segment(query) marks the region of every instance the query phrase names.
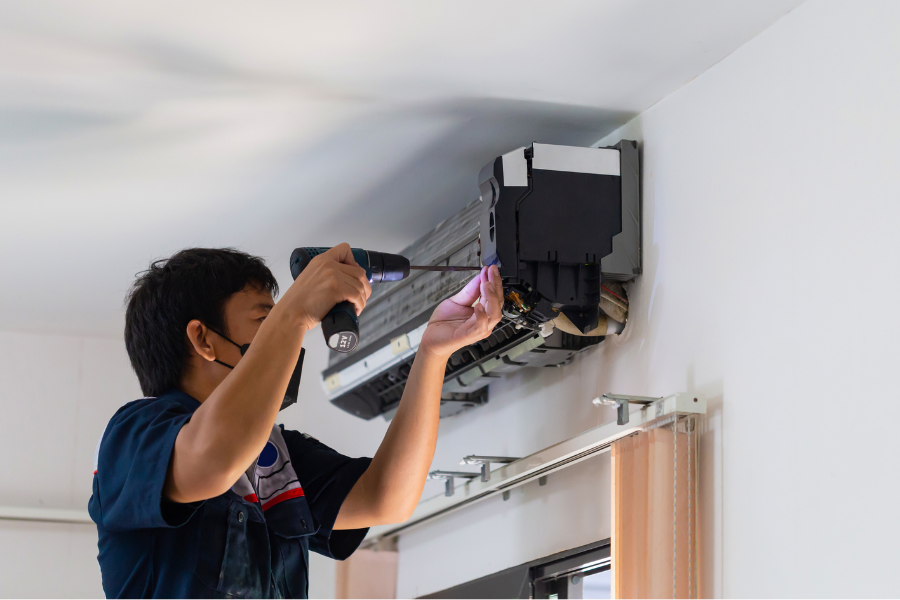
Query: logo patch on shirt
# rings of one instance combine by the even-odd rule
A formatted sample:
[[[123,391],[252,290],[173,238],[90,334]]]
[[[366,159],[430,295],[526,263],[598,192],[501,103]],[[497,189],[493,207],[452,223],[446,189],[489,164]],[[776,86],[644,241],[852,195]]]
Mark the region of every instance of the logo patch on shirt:
[[[275,425],[267,443],[257,460],[241,477],[231,489],[246,500],[252,502],[260,502],[264,511],[287,499],[303,496],[304,493],[291,463],[290,456],[281,433],[281,428]]]
[[[271,467],[277,460],[279,456],[278,450],[270,440],[264,448],[257,461],[257,466],[265,468]]]

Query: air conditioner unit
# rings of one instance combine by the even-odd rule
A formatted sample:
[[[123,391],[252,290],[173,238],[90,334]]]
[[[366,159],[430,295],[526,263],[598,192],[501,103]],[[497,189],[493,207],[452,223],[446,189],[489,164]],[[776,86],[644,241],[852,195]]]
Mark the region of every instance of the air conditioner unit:
[[[609,148],[585,148],[534,143],[496,158],[482,169],[478,180],[481,197],[401,252],[415,265],[499,265],[505,294],[502,320],[487,339],[457,351],[448,362],[442,393],[441,416],[447,416],[487,402],[487,386],[492,379],[522,368],[557,367],[568,363],[575,354],[601,342],[607,335],[620,333],[627,318],[627,296],[623,284],[641,273],[641,221],[639,156],[636,142],[624,140]],[[398,405],[418,346],[435,305],[459,291],[473,275],[465,272],[421,272],[395,284],[376,286],[360,318],[360,344],[350,354],[330,353],[328,368],[321,375],[331,403],[361,418],[392,417]]]

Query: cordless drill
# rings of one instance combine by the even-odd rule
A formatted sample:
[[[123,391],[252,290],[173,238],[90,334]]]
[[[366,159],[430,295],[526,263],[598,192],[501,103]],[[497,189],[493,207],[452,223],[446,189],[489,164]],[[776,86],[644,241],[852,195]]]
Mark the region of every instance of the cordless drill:
[[[408,259],[400,255],[352,248],[353,257],[357,264],[365,270],[369,283],[399,281],[409,276],[411,270],[440,271],[463,271],[472,270],[477,271],[481,267],[457,266],[411,266]],[[333,307],[321,321],[322,329],[327,344],[330,348],[339,352],[351,352],[357,347],[359,340],[359,322],[353,305],[347,301],[343,301]],[[291,276],[296,279],[314,257],[327,251],[328,247],[302,247],[294,250],[290,258]]]

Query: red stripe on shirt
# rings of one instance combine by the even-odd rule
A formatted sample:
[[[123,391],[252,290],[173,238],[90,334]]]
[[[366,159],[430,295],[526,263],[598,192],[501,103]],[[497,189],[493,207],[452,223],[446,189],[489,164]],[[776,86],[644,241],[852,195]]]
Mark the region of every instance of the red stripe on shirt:
[[[283,501],[297,497],[302,497],[305,495],[303,489],[299,487],[294,489],[284,492],[276,496],[262,505],[262,509],[265,511]]]
[[[256,494],[250,494],[248,495],[243,497],[244,500],[249,502],[254,503],[258,502],[258,498]]]

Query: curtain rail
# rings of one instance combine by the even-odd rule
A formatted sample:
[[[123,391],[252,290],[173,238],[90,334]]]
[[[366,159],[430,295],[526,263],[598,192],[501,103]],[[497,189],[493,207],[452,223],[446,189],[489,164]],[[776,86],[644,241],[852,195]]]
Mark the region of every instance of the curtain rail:
[[[363,545],[373,545],[383,538],[396,536],[404,531],[529,482],[568,467],[609,449],[614,441],[643,429],[661,420],[680,414],[706,414],[706,399],[698,394],[676,393],[645,405],[629,413],[629,420],[623,426],[612,421],[586,431],[576,436],[528,456],[502,466],[492,472],[488,483],[476,478],[456,486],[454,496],[440,495],[421,501],[410,519],[400,524],[371,527]]]
[[[68,523],[73,524],[94,524],[86,510],[68,509],[59,509],[36,507],[0,506],[0,521],[22,521]]]

